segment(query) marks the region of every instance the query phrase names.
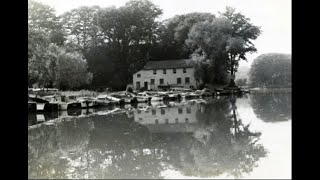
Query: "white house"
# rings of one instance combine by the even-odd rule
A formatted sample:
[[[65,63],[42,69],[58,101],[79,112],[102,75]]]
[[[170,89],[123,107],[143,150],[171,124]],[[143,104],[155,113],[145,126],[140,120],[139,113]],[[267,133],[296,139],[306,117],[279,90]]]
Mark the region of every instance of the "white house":
[[[194,77],[194,69],[193,65],[192,60],[188,59],[183,59],[179,60],[175,60],[155,61],[150,61],[145,65],[143,69],[133,74],[133,89],[137,90],[143,87],[149,90],[156,90],[161,86],[166,86],[168,85],[176,87],[191,88],[196,88],[198,84]]]

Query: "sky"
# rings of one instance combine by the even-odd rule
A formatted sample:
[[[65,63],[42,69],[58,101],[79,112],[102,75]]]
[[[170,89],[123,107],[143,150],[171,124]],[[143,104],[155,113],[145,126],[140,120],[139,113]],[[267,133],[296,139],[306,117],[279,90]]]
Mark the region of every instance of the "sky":
[[[250,66],[253,60],[258,56],[265,53],[282,53],[291,54],[291,8],[291,0],[149,0],[163,10],[163,15],[159,18],[162,20],[178,15],[194,12],[208,12],[216,15],[220,12],[224,11],[226,6],[230,6],[236,9],[236,11],[241,13],[250,19],[253,24],[261,27],[262,33],[255,41],[253,41],[258,51],[252,54],[247,54],[248,63],[244,61],[240,63],[240,66]],[[65,12],[80,6],[90,6],[97,5],[103,8],[105,7],[114,6],[118,7],[123,5],[129,0],[36,0],[52,7],[56,10],[57,16]]]

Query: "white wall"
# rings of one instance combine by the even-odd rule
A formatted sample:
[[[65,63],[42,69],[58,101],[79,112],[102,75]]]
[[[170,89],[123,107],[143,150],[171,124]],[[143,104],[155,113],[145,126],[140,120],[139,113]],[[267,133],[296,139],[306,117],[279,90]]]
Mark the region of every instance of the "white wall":
[[[163,74],[163,69],[158,69],[156,70],[156,74],[153,74],[153,70],[142,70],[134,74],[133,75],[133,85],[134,89],[137,89],[136,84],[136,82],[140,81],[140,88],[144,86],[144,82],[148,82],[149,88],[154,90],[158,90],[158,85],[160,85],[160,79],[163,78],[164,80],[164,84],[162,85],[168,85],[166,84],[173,85],[178,85],[177,82],[177,78],[181,78],[181,84],[179,84],[179,86],[183,86],[185,88],[190,88],[191,85],[196,88],[197,84],[194,77],[194,68],[186,68],[186,73],[183,73],[183,68],[177,68],[175,73],[173,73],[173,69],[166,69],[166,74]],[[185,83],[185,78],[189,77],[190,81],[189,85]],[[150,85],[151,79],[155,79],[155,83],[154,85]],[[137,78],[137,74],[141,74],[141,77]]]
[[[197,123],[198,121],[196,117],[196,113],[200,107],[198,104],[186,104],[188,105],[169,107],[171,108],[159,108],[153,107],[146,111],[140,110],[135,110],[134,113],[134,120],[139,123],[142,124],[155,124],[156,119],[158,120],[158,124],[166,124],[166,119],[168,119],[168,124],[176,124],[176,119],[178,119],[178,124],[193,123]],[[162,114],[162,110],[163,112],[165,114]],[[188,119],[186,123],[186,118]],[[187,109],[189,110],[187,113]]]

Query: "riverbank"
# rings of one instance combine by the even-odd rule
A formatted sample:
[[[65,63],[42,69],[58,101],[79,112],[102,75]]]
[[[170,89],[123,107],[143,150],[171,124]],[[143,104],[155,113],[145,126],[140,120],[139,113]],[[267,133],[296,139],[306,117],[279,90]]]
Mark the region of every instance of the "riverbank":
[[[262,87],[257,87],[255,88],[249,88],[251,93],[269,93],[273,92],[271,93],[280,92],[292,92],[292,88],[290,87],[272,87],[264,88],[266,87],[260,88]]]

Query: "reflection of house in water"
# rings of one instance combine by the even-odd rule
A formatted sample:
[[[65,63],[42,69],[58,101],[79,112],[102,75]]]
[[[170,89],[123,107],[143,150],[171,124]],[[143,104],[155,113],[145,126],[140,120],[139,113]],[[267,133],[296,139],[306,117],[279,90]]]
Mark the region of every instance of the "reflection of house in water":
[[[200,105],[196,104],[187,104],[187,105],[162,108],[153,107],[145,111],[139,110],[134,111],[134,120],[139,123],[147,127],[151,133],[163,133],[186,132],[194,132],[198,125],[198,121],[196,117],[196,112],[200,109]]]

